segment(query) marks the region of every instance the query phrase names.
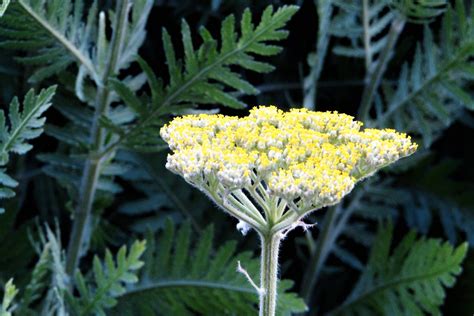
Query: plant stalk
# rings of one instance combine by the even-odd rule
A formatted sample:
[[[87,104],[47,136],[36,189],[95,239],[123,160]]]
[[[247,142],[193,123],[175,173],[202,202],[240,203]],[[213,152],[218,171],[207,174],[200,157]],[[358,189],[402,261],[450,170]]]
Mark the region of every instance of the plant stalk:
[[[341,203],[330,208],[329,208],[324,220],[323,226],[316,242],[314,249],[311,253],[311,257],[304,274],[304,278],[300,293],[308,306],[312,296],[320,274],[325,262],[332,250],[333,245],[342,232],[347,222],[353,213],[363,195],[364,191],[362,190],[358,190],[353,197],[350,204],[344,208]]]
[[[316,106],[317,88],[321,86],[319,79],[324,66],[325,58],[328,50],[330,34],[329,33],[329,28],[331,23],[331,19],[333,11],[333,6],[332,1],[328,1],[314,0],[314,6],[316,7],[319,23],[314,64],[312,64],[310,72],[306,78],[304,78],[303,87],[303,105],[310,110],[315,110]]]
[[[96,154],[101,151],[104,146],[105,138],[105,131],[100,125],[99,121],[101,116],[107,113],[110,103],[110,91],[108,87],[108,81],[109,77],[117,73],[118,63],[124,40],[126,27],[128,22],[129,4],[129,0],[123,0],[117,3],[117,17],[111,42],[111,47],[107,64],[104,73],[102,74],[100,83],[97,88],[95,107],[91,133],[92,147],[88,157],[85,162],[79,192],[79,199],[74,214],[74,220],[71,235],[69,242],[66,261],[66,273],[72,277],[78,265],[79,260],[85,244],[86,231],[90,228],[90,217],[97,188],[97,184],[100,176],[102,165],[106,157],[100,157]]]
[[[369,8],[369,0],[363,0],[362,2],[363,8],[362,17],[364,33],[364,48],[366,53],[365,56],[366,70],[368,74],[370,74],[372,62],[372,49],[370,43],[371,40],[369,32],[370,25]]]
[[[387,36],[387,42],[383,50],[378,58],[374,72],[368,71],[368,77],[369,75],[368,83],[365,87],[363,94],[360,108],[358,114],[358,119],[364,122],[366,122],[368,118],[371,105],[386,69],[388,63],[392,54],[393,49],[397,41],[399,36],[403,30],[406,21],[401,17],[396,17],[393,21],[390,28],[389,33]]]
[[[260,301],[259,316],[274,316],[276,311],[277,299],[278,268],[278,256],[281,239],[279,232],[266,235],[262,234],[260,235],[262,248],[261,251],[261,268]]]
[[[326,214],[322,230],[317,240],[315,250],[312,254],[306,270],[304,274],[304,278],[301,289],[301,294],[306,303],[309,305],[316,281],[320,273],[322,267],[326,259],[335,237],[333,231],[334,225],[335,227],[339,207],[335,206],[329,208],[327,215]]]

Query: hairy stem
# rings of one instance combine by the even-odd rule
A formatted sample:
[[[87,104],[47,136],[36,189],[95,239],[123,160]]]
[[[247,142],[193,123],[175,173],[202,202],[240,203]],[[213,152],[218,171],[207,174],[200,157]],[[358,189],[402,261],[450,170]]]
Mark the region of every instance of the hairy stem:
[[[261,242],[261,272],[260,279],[261,277],[260,292],[260,309],[259,316],[274,316],[276,311],[277,299],[278,268],[278,253],[281,240],[280,233],[265,234],[260,234]]]
[[[383,50],[378,58],[376,67],[373,72],[368,72],[369,77],[368,79],[368,83],[365,87],[363,94],[360,108],[358,114],[358,119],[364,122],[368,119],[370,108],[386,68],[392,54],[393,49],[405,25],[405,20],[401,17],[396,17],[392,22],[389,33],[387,36],[387,42]]]
[[[85,233],[90,227],[90,216],[97,188],[97,184],[99,179],[102,165],[105,157],[98,157],[97,153],[101,151],[104,145],[105,135],[104,129],[99,125],[99,118],[107,112],[110,104],[110,91],[108,88],[108,78],[113,75],[118,71],[118,62],[123,45],[129,10],[129,0],[122,0],[117,5],[117,17],[112,38],[108,61],[104,72],[101,77],[101,81],[97,88],[94,117],[91,131],[92,149],[88,157],[85,162],[79,192],[79,198],[77,206],[74,213],[74,221],[68,248],[66,263],[66,274],[73,275],[84,247],[86,234]]]

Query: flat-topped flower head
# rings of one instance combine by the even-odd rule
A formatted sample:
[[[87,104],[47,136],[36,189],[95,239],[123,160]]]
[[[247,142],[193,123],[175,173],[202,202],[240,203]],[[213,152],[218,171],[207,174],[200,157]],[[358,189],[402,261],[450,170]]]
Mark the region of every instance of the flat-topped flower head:
[[[161,129],[161,136],[169,145],[172,152],[168,157],[167,168],[185,178],[188,182],[202,190],[228,210],[232,206],[238,210],[243,204],[247,212],[249,207],[248,203],[257,204],[256,208],[265,214],[267,223],[269,216],[276,220],[289,210],[302,215],[312,210],[336,203],[351,190],[356,182],[372,174],[379,169],[414,152],[417,147],[408,136],[390,129],[362,129],[362,123],[354,120],[351,116],[334,112],[315,112],[304,109],[293,109],[286,113],[273,106],[262,106],[251,109],[249,116],[241,118],[219,115],[189,115],[177,118]],[[259,218],[257,214],[247,214]]]

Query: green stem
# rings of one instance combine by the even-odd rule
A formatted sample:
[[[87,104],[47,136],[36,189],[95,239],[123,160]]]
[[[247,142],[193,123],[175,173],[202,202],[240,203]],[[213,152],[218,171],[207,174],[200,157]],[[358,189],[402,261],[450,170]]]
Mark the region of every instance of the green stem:
[[[74,221],[68,248],[66,263],[66,274],[73,275],[78,264],[82,252],[84,248],[86,232],[90,226],[90,216],[100,175],[102,165],[105,157],[98,157],[97,153],[101,151],[104,145],[105,139],[104,129],[100,126],[99,121],[101,116],[107,113],[110,102],[110,91],[108,88],[108,78],[113,75],[118,71],[118,62],[123,45],[128,18],[129,8],[129,0],[123,0],[117,4],[117,17],[108,60],[105,70],[98,85],[95,105],[95,109],[91,132],[92,148],[85,162],[79,192],[79,198],[77,206],[74,213]]]
[[[74,221],[68,247],[66,263],[66,273],[71,276],[72,276],[76,268],[85,242],[84,237],[86,228],[90,226],[90,218],[89,214],[92,207],[94,195],[96,188],[99,175],[99,162],[88,159],[84,169],[80,190],[79,202],[77,205],[74,215]]]
[[[314,4],[317,10],[317,12],[319,23],[318,29],[315,60],[311,67],[309,75],[304,79],[303,94],[303,105],[310,110],[315,110],[316,106],[317,88],[322,86],[319,80],[324,64],[329,45],[329,37],[330,39],[329,29],[332,20],[333,6],[332,1],[328,1],[314,0]]]
[[[336,223],[338,211],[338,207],[330,207],[325,217],[323,227],[317,241],[314,253],[311,254],[311,257],[304,274],[304,278],[301,290],[301,294],[306,303],[309,305],[315,284],[328,253],[334,239],[333,229]]]
[[[389,61],[398,38],[404,27],[406,21],[401,17],[396,17],[392,22],[389,33],[387,36],[387,42],[383,50],[378,58],[376,67],[374,72],[368,72],[369,78],[368,83],[365,87],[363,94],[360,109],[359,107],[358,119],[364,122],[368,119],[370,108],[386,68]]]
[[[325,262],[332,250],[333,245],[342,232],[347,222],[358,205],[361,198],[362,198],[364,191],[360,189],[353,195],[350,203],[347,207],[343,208],[341,204],[331,207],[325,217],[322,229],[314,247],[314,251],[312,251],[311,256],[304,275],[304,280],[300,291],[301,295],[307,304],[309,305],[315,287],[322,268],[323,268]]]
[[[259,316],[274,316],[276,311],[277,299],[278,266],[278,253],[281,240],[280,233],[276,233],[266,235],[260,234],[262,248],[261,253],[261,283],[260,287],[261,291],[260,296],[260,309]]]
[[[372,55],[371,40],[369,32],[370,25],[369,6],[369,0],[363,0],[362,2],[363,6],[362,19],[363,22],[364,36],[363,35],[364,41],[365,56],[366,70],[369,75],[370,74],[372,62]]]

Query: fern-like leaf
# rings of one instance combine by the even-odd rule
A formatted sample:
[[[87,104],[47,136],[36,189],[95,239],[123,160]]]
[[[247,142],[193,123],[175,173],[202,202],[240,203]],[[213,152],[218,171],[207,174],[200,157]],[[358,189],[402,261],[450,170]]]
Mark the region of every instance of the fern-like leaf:
[[[369,74],[374,71],[379,62],[379,58],[393,33],[390,29],[394,27],[399,28],[400,21],[426,22],[441,14],[445,11],[447,4],[446,0],[405,1],[401,0],[392,1],[390,0],[374,1],[368,0],[361,0],[339,1],[335,0],[334,4],[341,10],[332,21],[332,25],[330,29],[333,36],[342,38],[346,38],[350,40],[350,45],[337,45],[334,49],[334,53],[344,56],[356,58],[365,58],[367,71]],[[389,56],[381,56],[384,62]]]
[[[42,90],[37,96],[33,89],[28,92],[24,99],[22,107],[20,105],[18,98],[14,98],[9,107],[8,118],[8,122],[4,111],[0,109],[0,167],[5,166],[8,162],[10,153],[24,154],[32,148],[28,141],[37,137],[43,132],[43,127],[46,119],[42,115],[51,106],[51,100],[55,92],[56,86]],[[5,168],[0,168],[0,199],[13,197],[14,193],[13,188],[17,186],[17,182],[5,173]],[[1,207],[0,212],[5,211]]]
[[[424,40],[422,44],[418,45],[411,65],[405,64],[402,69],[395,90],[389,85],[384,85],[382,96],[375,98],[374,106],[375,120],[367,124],[374,126],[392,126],[396,128],[422,137],[424,145],[428,147],[440,134],[442,130],[462,114],[462,108],[474,110],[474,101],[466,91],[465,86],[473,77],[472,71],[473,67],[471,59],[474,54],[474,43],[473,39],[474,29],[473,16],[467,16],[462,1],[457,1],[456,8],[447,10],[443,21],[441,46],[434,42],[432,33],[428,27],[425,28]]]
[[[75,275],[79,297],[67,296],[72,309],[77,315],[106,315],[105,310],[114,306],[118,302],[114,298],[126,292],[125,285],[138,282],[137,271],[144,265],[140,258],[145,250],[146,241],[135,241],[128,252],[125,246],[121,247],[117,255],[115,261],[109,249],[106,251],[104,263],[95,255],[93,262],[93,272],[94,278],[89,285],[83,274],[79,272]]]
[[[35,265],[29,277],[29,281],[20,293],[20,297],[15,311],[15,315],[23,315],[27,316],[42,315],[68,315],[64,299],[64,294],[68,289],[69,278],[64,271],[65,261],[64,251],[60,241],[61,236],[59,230],[53,232],[47,225],[44,230],[41,229],[32,242],[39,256],[38,260]]]
[[[445,297],[445,287],[452,287],[456,280],[456,276],[461,272],[461,264],[467,252],[467,242],[455,248],[448,243],[443,243],[437,239],[416,239],[416,235],[412,232],[405,236],[390,255],[390,247],[392,240],[393,227],[389,227],[380,230],[370,255],[368,263],[355,287],[343,304],[333,311],[330,315],[422,315],[426,312],[432,315],[440,315],[439,308]]]
[[[88,13],[86,21],[81,20],[85,10],[80,1],[76,1],[73,5],[65,1],[63,11],[49,11],[55,3],[43,2],[32,7],[32,13],[42,16],[48,11],[47,20],[57,28],[39,28],[50,41],[52,46],[60,48],[66,58],[72,59],[75,55],[67,50],[68,45],[54,36],[54,32],[62,30],[55,24],[60,17],[72,21],[85,28],[76,29],[73,25],[74,32],[84,33],[75,37],[66,28],[65,35],[74,37],[69,40],[77,39],[77,45],[85,46],[84,55],[93,52],[89,57],[90,61],[89,66],[79,61],[77,74],[62,72],[61,77],[65,90],[74,91],[76,98],[96,109],[92,110],[70,95],[59,96],[57,109],[69,122],[61,127],[48,125],[45,132],[67,146],[61,153],[51,153],[40,155],[39,159],[45,162],[44,172],[69,189],[73,197],[77,195],[83,173],[87,153],[91,151],[95,137],[90,134],[100,117],[97,113],[102,112],[109,120],[119,124],[129,124],[136,116],[130,107],[121,104],[115,105],[118,95],[107,89],[107,105],[97,103],[97,92],[109,82],[109,78],[136,61],[137,53],[146,36],[145,24],[153,4],[152,0],[129,1],[122,11],[109,11],[108,16],[103,12],[97,13],[94,1]],[[128,166],[105,158],[101,163],[101,172],[96,189],[106,193],[116,194],[121,191],[121,186],[114,182],[114,177],[125,172]],[[123,83],[134,92],[140,89],[146,81],[144,74],[136,76],[124,78]],[[41,53],[34,47],[26,47],[33,55]],[[32,20],[28,12],[22,12],[23,19]],[[80,37],[88,30],[92,30],[87,39]],[[51,57],[49,52],[45,52],[48,62],[55,59]],[[49,67],[40,61],[39,70]],[[25,35],[25,41],[30,40],[31,32]],[[113,61],[113,69],[109,69],[109,63]],[[95,83],[85,79],[88,77],[94,79]],[[123,27],[116,29],[119,21]],[[12,22],[11,29],[15,28],[16,24]],[[12,37],[16,39],[18,34],[13,33]],[[121,43],[114,46],[110,43]],[[115,31],[107,32],[110,28]],[[98,110],[103,106],[104,110]]]
[[[437,16],[442,14],[446,9],[448,2],[444,0],[420,0],[416,1],[406,0],[392,0],[390,4],[394,7],[404,16],[410,21],[416,23],[424,23],[433,20]]]
[[[165,87],[161,80],[157,79],[145,62],[141,61],[142,68],[147,76],[152,90],[152,97],[140,102],[138,98],[133,97],[133,91],[126,85],[116,81],[112,83],[112,87],[126,104],[136,112],[138,119],[132,124],[121,124],[105,119],[104,123],[111,131],[119,136],[119,140],[109,145],[105,151],[113,150],[120,144],[137,150],[148,151],[153,151],[162,144],[155,136],[155,132],[164,122],[163,117],[172,114],[179,114],[198,104],[217,104],[235,108],[245,108],[244,104],[228,92],[235,90],[248,94],[255,94],[259,91],[232,68],[237,66],[241,68],[260,73],[268,72],[274,69],[270,64],[257,60],[256,57],[275,55],[281,51],[282,47],[269,43],[279,41],[288,37],[288,32],[282,29],[299,8],[295,6],[284,6],[274,11],[272,6],[268,6],[265,10],[259,23],[254,26],[252,22],[252,15],[249,9],[245,10],[240,23],[241,27],[240,34],[236,32],[234,15],[230,15],[222,22],[220,41],[212,36],[206,28],[201,27],[200,32],[202,44],[195,48],[190,28],[186,21],[182,21],[181,28],[182,42],[184,50],[181,62],[176,56],[174,45],[168,32],[163,30],[163,45],[169,73],[169,82]]]
[[[22,295],[21,302],[19,307],[18,312],[23,315],[34,315],[34,312],[30,307],[35,301],[41,297],[44,291],[49,285],[48,283],[51,276],[52,259],[51,252],[52,251],[50,243],[46,243],[43,247],[42,252],[41,252],[33,270],[31,274],[31,278]]]
[[[80,98],[84,98],[82,89],[84,84],[83,80],[87,74],[99,85],[103,84],[106,61],[111,58],[109,54],[110,45],[106,35],[106,17],[104,13],[98,14],[98,4],[94,0],[86,11],[84,7],[84,1],[58,0],[47,1],[35,0],[18,0],[12,6],[1,22],[0,32],[6,39],[0,46],[11,49],[19,49],[32,53],[28,56],[16,58],[22,63],[37,66],[36,70],[29,79],[33,81],[40,81],[62,71],[75,62],[79,68],[76,85],[76,91]],[[146,0],[134,1],[127,27],[123,35],[125,44],[118,53],[117,69],[115,71],[125,68],[135,60],[135,56],[146,35],[144,31],[146,21],[152,6],[152,1]],[[110,20],[113,24],[116,15],[112,15]],[[85,11],[87,12],[85,21],[82,19]]]
[[[6,123],[4,110],[0,112],[0,161],[3,166],[8,162],[8,153],[12,152],[19,154],[26,154],[32,147],[27,141],[38,137],[42,132],[45,119],[42,115],[49,107],[56,88],[54,85],[50,88],[43,90],[36,96],[34,90],[30,90],[24,98],[23,106],[20,110],[20,104],[17,98],[14,98],[10,105],[8,114],[9,120],[9,127]]]
[[[116,158],[128,162],[132,166],[127,173],[120,176],[125,180],[132,185],[138,191],[143,195],[137,199],[127,201],[119,206],[116,211],[126,216],[129,223],[129,229],[138,233],[145,233],[150,230],[154,231],[165,226],[167,216],[178,222],[183,218],[190,220],[196,230],[200,232],[200,226],[196,220],[209,206],[209,202],[206,197],[201,195],[189,186],[184,185],[179,178],[167,173],[164,166],[165,162],[163,155],[156,155],[148,156],[139,153],[120,151]]]
[[[94,68],[90,51],[91,36],[96,21],[97,7],[94,3],[90,9],[87,23],[82,23],[82,16],[84,3],[80,0],[73,3],[69,0],[64,1],[17,0],[2,19],[0,33],[8,39],[0,44],[1,48],[20,49],[28,51],[34,51],[36,55],[18,58],[21,62],[32,65],[41,66],[30,78],[34,81],[39,81],[61,71],[75,61],[86,68],[93,78],[98,78],[98,74]]]
[[[114,315],[153,315],[157,314],[176,315],[192,315],[196,313],[200,315],[252,315],[257,313],[256,307],[258,296],[255,290],[241,274],[236,271],[237,261],[241,262],[243,267],[254,277],[258,276],[259,262],[247,252],[235,254],[236,242],[227,242],[214,251],[212,246],[213,228],[209,227],[204,231],[197,243],[193,245],[191,228],[189,222],[176,231],[172,222],[168,221],[162,236],[147,250],[145,267],[140,278],[140,282],[129,287],[126,292],[117,297],[119,303],[113,311]],[[277,311],[279,315],[289,315],[293,312],[301,312],[306,309],[304,302],[293,293],[285,292],[291,287],[292,282],[285,280],[279,283],[280,291]]]
[[[340,10],[332,22],[330,31],[333,36],[343,38],[347,38],[351,41],[349,46],[338,45],[334,47],[333,52],[339,55],[356,58],[365,58],[367,73],[371,73],[375,68],[377,64],[377,59],[388,41],[388,36],[391,23],[395,20],[395,14],[393,10],[389,10],[389,0],[376,1],[362,0],[353,0],[349,1],[334,1],[334,3]]]

